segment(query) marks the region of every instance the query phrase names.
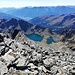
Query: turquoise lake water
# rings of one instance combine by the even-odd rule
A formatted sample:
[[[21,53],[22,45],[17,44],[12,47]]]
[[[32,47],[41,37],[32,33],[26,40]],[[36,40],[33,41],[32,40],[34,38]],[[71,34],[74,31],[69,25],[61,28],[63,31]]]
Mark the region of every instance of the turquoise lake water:
[[[43,40],[43,36],[38,35],[38,34],[33,33],[31,34],[26,34],[27,37],[32,40],[37,42],[41,42]],[[52,44],[50,43],[54,42],[54,40],[51,36],[48,40],[47,38],[47,44]]]
[[[54,41],[53,37],[51,37],[47,39],[47,44],[51,44],[53,41],[54,43]]]
[[[33,33],[31,34],[26,34],[26,36],[32,40],[36,41],[37,42],[41,42],[43,40],[43,36],[38,35],[38,34]]]

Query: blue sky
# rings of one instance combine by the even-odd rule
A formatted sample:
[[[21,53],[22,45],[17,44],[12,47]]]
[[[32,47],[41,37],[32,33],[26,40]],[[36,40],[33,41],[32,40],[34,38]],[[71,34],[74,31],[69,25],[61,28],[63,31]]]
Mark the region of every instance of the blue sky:
[[[0,8],[5,7],[15,7],[19,8],[20,7],[33,6],[56,6],[61,5],[59,6],[64,5],[62,6],[67,5],[75,5],[75,0],[0,0]]]

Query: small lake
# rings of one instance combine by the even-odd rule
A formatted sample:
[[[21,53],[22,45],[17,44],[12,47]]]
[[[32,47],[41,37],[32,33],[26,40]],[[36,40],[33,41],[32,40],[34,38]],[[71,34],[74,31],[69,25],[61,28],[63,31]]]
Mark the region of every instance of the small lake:
[[[37,42],[41,42],[43,40],[43,36],[41,36],[35,33],[31,33],[33,34],[25,34],[28,38],[32,40]],[[53,37],[49,37],[51,38],[48,38],[46,42],[47,44],[51,44],[53,41],[54,43],[54,41]]]
[[[31,34],[26,34],[27,37],[32,40],[37,42],[41,42],[43,40],[43,36],[38,35],[38,34],[33,33]]]
[[[53,41],[54,43],[54,41],[53,37],[51,37],[47,39],[47,44],[51,44]]]

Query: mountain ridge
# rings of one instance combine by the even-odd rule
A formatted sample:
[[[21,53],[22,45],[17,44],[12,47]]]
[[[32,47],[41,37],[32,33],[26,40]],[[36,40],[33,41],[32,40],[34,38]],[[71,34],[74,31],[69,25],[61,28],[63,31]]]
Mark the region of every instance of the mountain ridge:
[[[53,6],[49,7],[30,7],[16,8],[8,8],[10,9],[7,8],[2,10],[1,8],[1,10],[6,13],[8,14],[16,16],[25,20],[28,20],[38,16],[51,15],[56,15],[69,14],[75,13],[75,6]],[[6,12],[5,11],[5,10],[9,10]],[[37,13],[34,13],[35,12]]]
[[[18,19],[13,18],[8,20],[3,21],[3,19],[1,19],[0,28],[0,32],[7,33],[8,33],[12,34],[14,31],[16,29],[21,31],[25,34],[29,34],[34,33],[38,34],[42,36],[46,36],[44,35],[50,36],[50,34],[53,34],[51,30],[47,28],[38,26],[34,26],[33,24],[29,23],[28,22],[21,19],[18,20]]]
[[[31,23],[35,25],[36,25],[48,28],[53,31],[59,33],[63,31],[64,30],[75,29],[75,14],[67,14],[69,15],[62,14],[64,15],[54,16],[56,15],[47,16],[43,16],[34,18],[29,21]]]

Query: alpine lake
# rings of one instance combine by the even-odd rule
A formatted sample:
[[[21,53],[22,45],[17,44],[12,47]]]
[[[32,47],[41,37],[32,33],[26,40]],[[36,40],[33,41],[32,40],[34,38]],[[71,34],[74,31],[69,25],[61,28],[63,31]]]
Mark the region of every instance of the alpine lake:
[[[43,36],[39,35],[35,33],[30,33],[32,34],[25,34],[28,38],[36,42],[41,42],[43,40]],[[54,41],[53,37],[49,37],[46,42],[47,44],[51,44],[53,41],[54,43]]]

